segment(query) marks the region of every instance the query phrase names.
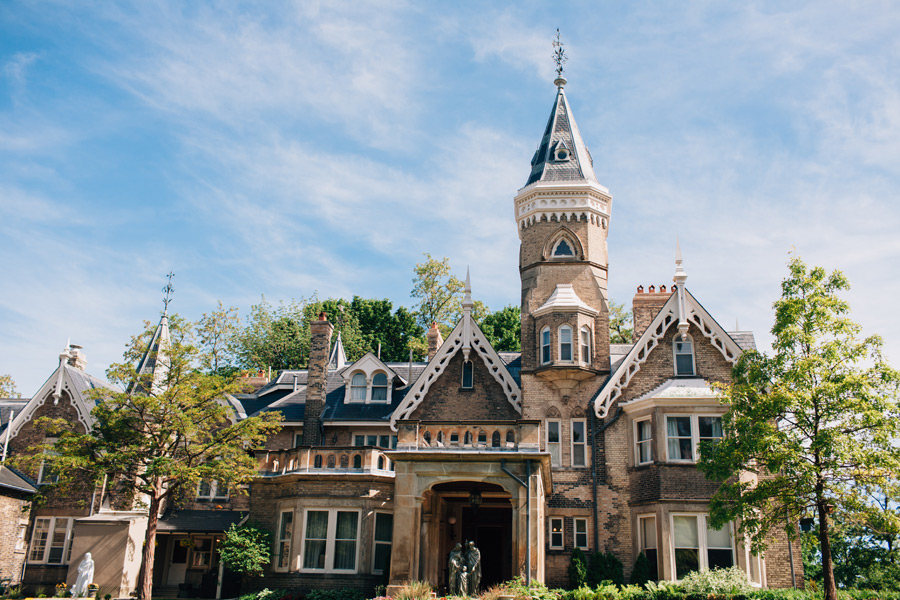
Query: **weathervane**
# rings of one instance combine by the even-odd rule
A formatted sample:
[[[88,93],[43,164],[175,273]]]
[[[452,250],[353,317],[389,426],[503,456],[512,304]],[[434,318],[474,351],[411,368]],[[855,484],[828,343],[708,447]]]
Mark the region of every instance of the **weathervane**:
[[[172,284],[172,280],[174,276],[174,272],[170,271],[167,275],[167,284],[161,290],[166,294],[164,300],[164,311],[167,315],[168,305],[172,300],[171,296],[174,291],[174,288]]]
[[[563,66],[568,59],[563,48],[564,44],[560,38],[560,31],[558,27],[556,39],[551,43],[555,49],[553,55],[554,60],[556,64],[557,80],[566,80],[563,76],[564,67]]]

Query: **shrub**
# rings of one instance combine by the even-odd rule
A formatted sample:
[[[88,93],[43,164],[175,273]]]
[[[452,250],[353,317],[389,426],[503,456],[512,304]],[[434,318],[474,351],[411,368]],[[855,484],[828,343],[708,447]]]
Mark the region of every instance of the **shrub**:
[[[534,580],[531,581],[530,585],[526,585],[523,577],[519,576],[503,584],[506,589],[515,596],[515,600],[560,600],[565,592],[562,590],[547,588],[544,584]]]
[[[650,564],[645,554],[642,552],[638,554],[630,578],[630,583],[632,584],[643,585],[650,581]]]
[[[682,579],[681,586],[685,594],[747,594],[753,589],[745,573],[737,567],[730,567],[725,569],[704,570],[690,573]]]
[[[602,553],[600,552],[593,552],[590,558],[587,575],[587,583],[592,586],[596,586],[606,581],[619,585],[624,585],[624,570],[622,562],[611,552]]]
[[[572,550],[568,569],[569,589],[574,590],[585,584],[587,580],[587,562],[583,552],[577,547]]]
[[[341,589],[319,589],[311,590],[306,596],[306,600],[365,600],[366,596],[360,590],[352,588],[343,588]]]
[[[254,577],[263,575],[264,567],[271,563],[272,548],[271,534],[260,526],[249,524],[238,526],[233,523],[225,533],[225,539],[218,544],[218,551],[223,564],[231,571],[241,575]]]
[[[430,583],[426,581],[411,581],[404,584],[394,597],[394,600],[430,600],[433,589]],[[307,600],[315,600],[308,597]]]
[[[290,596],[285,590],[277,589],[272,590],[268,588],[264,588],[258,592],[251,593],[240,596],[238,600],[283,600],[290,597]]]

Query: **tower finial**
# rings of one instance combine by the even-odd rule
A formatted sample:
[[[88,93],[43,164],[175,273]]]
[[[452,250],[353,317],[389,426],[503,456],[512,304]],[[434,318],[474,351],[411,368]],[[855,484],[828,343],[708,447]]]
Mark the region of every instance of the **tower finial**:
[[[172,280],[174,276],[174,272],[170,271],[167,275],[167,283],[162,290],[165,294],[164,301],[164,314],[168,315],[167,314],[169,304],[172,300],[172,295],[174,291],[174,288],[172,284]]]
[[[469,312],[474,305],[471,294],[471,288],[469,267],[467,267],[467,271],[464,290],[465,294],[462,304],[462,307],[465,312]]]
[[[676,270],[673,279],[675,285],[678,302],[678,307],[679,321],[677,326],[682,340],[686,340],[688,331],[690,326],[687,320],[685,283],[687,279],[687,275],[683,267],[683,261],[678,237],[676,235]]]
[[[563,88],[567,81],[563,74],[564,70],[563,64],[568,60],[564,48],[563,49],[564,44],[561,40],[559,27],[556,31],[557,33],[556,38],[552,43],[554,49],[553,58],[556,65],[556,69],[557,77],[554,83],[558,88]]]

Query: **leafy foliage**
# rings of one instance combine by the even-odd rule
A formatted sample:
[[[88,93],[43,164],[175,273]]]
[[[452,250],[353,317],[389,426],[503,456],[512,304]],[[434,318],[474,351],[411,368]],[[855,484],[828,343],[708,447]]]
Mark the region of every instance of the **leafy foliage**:
[[[499,311],[488,314],[480,321],[479,326],[494,348],[499,351],[517,352],[521,350],[521,307],[510,304]]]
[[[201,352],[200,365],[211,373],[219,373],[221,369],[227,369],[233,362],[231,356],[233,352],[232,341],[239,328],[240,321],[238,315],[238,309],[234,307],[225,308],[222,302],[218,301],[217,308],[209,313],[204,313],[195,326],[195,335]]]
[[[0,397],[5,398],[18,398],[22,395],[17,391],[15,382],[9,374],[0,375]]]
[[[631,584],[637,584],[642,585],[650,581],[651,571],[648,559],[644,552],[640,552],[638,555],[629,580]]]
[[[442,327],[442,332],[445,336],[454,323],[454,317],[459,314],[464,287],[464,283],[451,273],[449,259],[445,257],[440,260],[435,259],[429,254],[425,252],[426,261],[416,265],[411,298],[419,299],[414,309],[418,324],[427,330],[433,321]]]
[[[587,578],[587,562],[584,553],[577,547],[572,550],[570,557],[570,562],[568,568],[569,589],[575,589],[585,585]]]
[[[225,537],[218,545],[218,550],[221,560],[225,567],[234,572],[246,576],[255,577],[262,576],[265,568],[272,560],[272,537],[270,532],[257,525],[247,524],[240,526],[233,523],[225,533]]]
[[[624,304],[609,300],[609,321],[610,343],[619,344],[631,344],[633,331],[632,315],[630,311],[625,308]]]
[[[611,582],[618,585],[624,585],[624,570],[622,562],[611,552],[598,552],[596,551],[591,554],[588,566],[587,581],[588,585],[595,586],[605,582]]]
[[[343,588],[341,589],[316,589],[312,590],[305,596],[305,600],[364,600],[365,596],[360,590],[353,588]]]
[[[753,589],[745,573],[737,567],[697,571],[688,574],[681,580],[681,587],[686,594],[745,594]]]
[[[821,267],[809,268],[797,257],[789,261],[789,274],[782,284],[782,296],[775,304],[773,357],[749,350],[742,355],[733,371],[733,384],[723,387],[721,396],[730,409],[722,421],[726,436],[713,447],[702,446],[699,466],[709,478],[724,482],[713,498],[710,507],[714,527],[738,519],[741,532],[750,536],[756,549],[765,546],[766,533],[809,514],[818,518],[825,599],[835,598],[829,524],[833,517],[866,522],[862,516],[872,513],[871,496],[892,495],[900,467],[900,404],[897,397],[900,375],[882,359],[880,337],[859,338],[861,327],[848,317],[849,305],[838,295],[850,286],[841,272],[827,273]],[[738,477],[749,465],[756,465],[755,477]]]

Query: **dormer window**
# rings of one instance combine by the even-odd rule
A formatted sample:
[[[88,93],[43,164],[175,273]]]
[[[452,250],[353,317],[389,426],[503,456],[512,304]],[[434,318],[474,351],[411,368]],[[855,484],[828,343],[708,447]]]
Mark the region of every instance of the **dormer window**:
[[[556,244],[553,251],[552,255],[562,257],[570,257],[575,255],[570,244],[566,239],[560,239]]]
[[[691,376],[695,375],[694,357],[692,341],[690,337],[681,338],[677,335],[673,342],[673,346],[675,369],[675,376]]]
[[[373,378],[372,389],[372,402],[386,402],[388,397],[388,384],[387,375],[384,373],[376,373]]]
[[[473,388],[473,363],[469,360],[465,360],[462,365],[462,380],[461,387],[464,389],[469,389]]]
[[[569,160],[571,154],[565,142],[560,140],[557,144],[554,150],[554,159],[560,162],[564,162]]]
[[[365,375],[362,373],[357,373],[353,375],[351,382],[351,402],[366,402],[367,383]]]

